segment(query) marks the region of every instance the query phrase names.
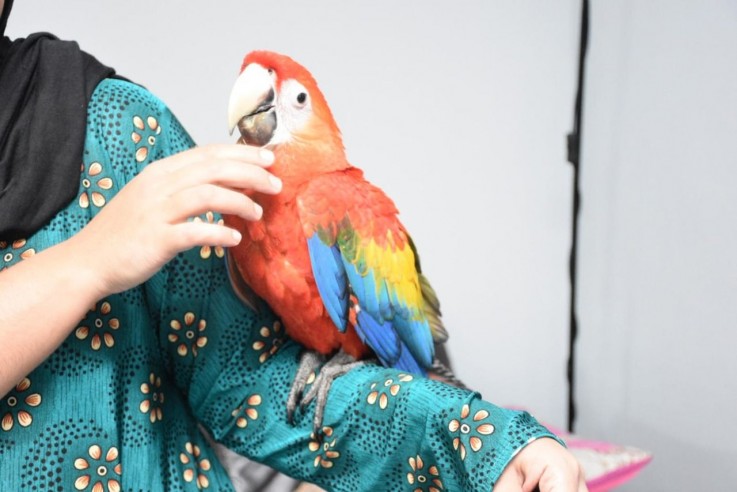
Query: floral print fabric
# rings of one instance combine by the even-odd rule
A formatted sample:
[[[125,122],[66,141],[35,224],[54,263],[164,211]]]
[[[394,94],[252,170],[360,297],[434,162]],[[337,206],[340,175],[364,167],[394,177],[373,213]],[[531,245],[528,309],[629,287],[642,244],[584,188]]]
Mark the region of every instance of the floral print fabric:
[[[477,394],[419,377],[368,364],[337,379],[331,390],[322,429],[312,432],[313,405],[297,412],[292,423],[287,421],[285,404],[301,348],[288,339],[280,322],[268,311],[252,312],[230,292],[221,248],[200,247],[179,255],[145,284],[98,301],[55,353],[0,399],[0,480],[3,490],[138,491],[232,490],[226,474],[202,435],[198,423],[229,448],[292,475],[336,491],[455,491],[490,490],[508,461],[531,439],[552,435],[526,413],[501,409],[481,400]],[[87,142],[80,166],[79,197],[33,237],[0,245],[1,270],[75,234],[101,210],[126,183],[151,162],[193,146],[191,139],[163,104],[144,89],[124,81],[106,80],[99,85],[89,105]],[[209,212],[194,219],[215,223],[222,219]]]

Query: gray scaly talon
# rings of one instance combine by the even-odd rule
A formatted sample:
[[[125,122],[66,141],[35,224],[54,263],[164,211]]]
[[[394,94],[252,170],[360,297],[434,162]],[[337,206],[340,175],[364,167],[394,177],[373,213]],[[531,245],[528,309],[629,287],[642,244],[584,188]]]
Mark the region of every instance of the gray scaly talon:
[[[311,374],[324,362],[324,357],[316,352],[305,351],[301,356],[300,361],[287,401],[287,417],[289,422],[293,423],[294,414],[303,391]]]
[[[346,373],[352,368],[366,364],[362,361],[359,361],[341,350],[332,357],[320,370],[310,390],[301,397],[300,405],[303,409],[314,400],[316,401],[315,413],[313,420],[313,429],[316,434],[322,426],[325,406],[327,402],[328,393],[334,379]],[[324,359],[319,355],[312,352],[305,352],[300,361],[300,365],[288,399],[287,408],[288,416],[291,422],[298,400],[304,389],[309,376]]]

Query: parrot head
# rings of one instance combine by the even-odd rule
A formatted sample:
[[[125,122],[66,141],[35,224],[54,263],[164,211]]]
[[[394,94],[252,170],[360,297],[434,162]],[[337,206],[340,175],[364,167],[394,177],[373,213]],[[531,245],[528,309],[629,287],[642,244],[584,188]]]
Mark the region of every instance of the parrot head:
[[[304,161],[306,156],[313,153],[322,166],[345,159],[343,145],[340,132],[324,97],[311,73],[288,56],[268,51],[253,51],[245,57],[238,77],[231,92],[228,108],[228,124],[231,132],[238,127],[242,143],[270,148],[276,152],[282,149],[290,149]]]

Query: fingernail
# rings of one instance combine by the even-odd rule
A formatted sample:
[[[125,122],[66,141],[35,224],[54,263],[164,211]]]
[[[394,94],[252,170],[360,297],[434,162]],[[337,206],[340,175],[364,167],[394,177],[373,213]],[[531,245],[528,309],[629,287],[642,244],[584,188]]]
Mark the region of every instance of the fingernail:
[[[232,231],[232,236],[234,240],[235,242],[236,240],[236,244],[241,242],[242,237],[241,233],[235,230]]]
[[[275,176],[270,174],[269,176],[269,180],[271,184],[273,189],[276,191],[280,191],[282,187],[282,182],[279,178]]]
[[[263,208],[258,204],[254,204],[254,209],[256,213],[256,219],[258,219],[262,217],[263,213]]]
[[[274,159],[274,153],[266,149],[262,149],[258,152],[262,160],[269,164],[273,163]]]

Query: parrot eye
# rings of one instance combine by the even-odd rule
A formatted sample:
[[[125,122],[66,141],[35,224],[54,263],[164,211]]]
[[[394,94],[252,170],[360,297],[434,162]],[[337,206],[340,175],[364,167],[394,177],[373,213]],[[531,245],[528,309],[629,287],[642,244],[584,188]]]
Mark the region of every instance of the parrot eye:
[[[312,100],[308,89],[295,79],[288,79],[282,84],[281,91],[281,97],[279,98],[284,104],[285,118],[282,119],[282,123],[286,124],[288,118],[292,127],[295,130],[303,125],[308,121],[312,114]]]

